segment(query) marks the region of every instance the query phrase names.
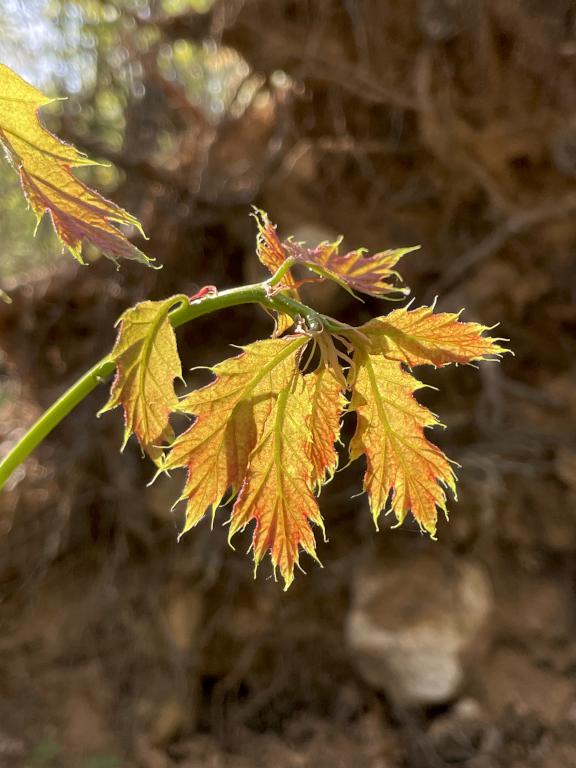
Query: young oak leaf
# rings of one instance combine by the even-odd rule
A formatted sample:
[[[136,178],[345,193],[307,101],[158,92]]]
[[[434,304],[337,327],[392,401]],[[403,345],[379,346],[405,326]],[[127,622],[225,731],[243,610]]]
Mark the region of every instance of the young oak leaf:
[[[288,336],[283,338],[258,341],[243,348],[241,354],[216,365],[211,369],[215,377],[210,384],[193,392],[180,402],[179,411],[195,416],[192,426],[175,440],[163,466],[165,470],[181,467],[187,467],[188,475],[181,499],[187,499],[186,520],[182,534],[197,524],[209,510],[212,516],[227,492],[236,493],[240,488],[248,465],[250,454],[262,433],[268,415],[281,391],[288,386],[297,371],[301,351],[308,341],[306,336]]]
[[[189,302],[185,295],[177,295],[161,301],[144,301],[127,310],[118,320],[119,330],[110,358],[116,365],[116,373],[112,386],[109,400],[99,413],[100,414],[122,405],[125,417],[124,447],[131,434],[135,434],[140,444],[153,460],[159,461],[162,454],[161,445],[174,437],[169,422],[169,415],[178,409],[179,402],[174,389],[174,380],[182,377],[182,370],[177,348],[175,334],[169,318],[170,311],[178,305]]]
[[[424,364],[430,364],[436,367],[442,367],[451,363],[468,363],[502,355],[508,350],[498,344],[502,339],[482,336],[484,332],[491,329],[477,323],[460,321],[460,313],[434,313],[433,307],[424,306],[413,310],[405,307],[394,311],[384,317],[375,318],[367,323],[360,329],[381,351],[411,367]]]
[[[304,376],[304,380],[308,390],[308,397],[311,403],[310,424],[311,441],[310,446],[310,456],[312,463],[312,484],[314,488],[319,488],[333,477],[338,465],[338,454],[335,446],[339,439],[341,424],[341,419],[346,403],[343,383],[332,369],[326,365],[321,365],[318,369]]]
[[[279,392],[267,417],[261,437],[251,454],[244,482],[234,506],[230,522],[229,539],[252,521],[256,521],[252,546],[256,570],[264,555],[269,551],[275,572],[279,568],[287,590],[293,580],[295,566],[299,566],[299,553],[301,548],[317,561],[314,534],[310,523],[316,524],[324,531],[323,521],[312,489],[313,479],[313,467],[309,452],[312,438],[310,423],[312,404],[309,389],[302,375],[296,372],[291,382]]]
[[[295,263],[300,263],[322,277],[332,279],[351,293],[355,291],[374,296],[381,296],[393,292],[406,293],[392,282],[400,278],[394,268],[399,260],[406,254],[420,248],[417,246],[388,250],[368,256],[365,249],[360,249],[344,254],[340,254],[341,237],[332,243],[323,243],[313,248],[308,248],[304,245],[290,240],[282,243],[278,237],[276,229],[265,212],[256,209],[254,215],[258,224],[257,251],[258,258],[273,275],[288,259]],[[283,289],[295,290],[298,284],[288,270],[282,277],[279,284]]]
[[[394,292],[405,294],[406,290],[395,285],[393,281],[400,278],[394,268],[400,259],[406,254],[420,248],[416,246],[383,251],[370,256],[366,255],[366,250],[361,248],[345,254],[339,254],[342,238],[338,238],[334,243],[322,243],[314,248],[308,248],[296,243],[287,243],[286,248],[291,258],[320,275],[336,282],[351,293],[357,292],[377,297]]]
[[[258,259],[269,271],[273,276],[284,263],[288,257],[288,254],[284,244],[279,239],[275,225],[271,222],[266,212],[255,208],[253,215],[257,223],[258,230],[257,237],[257,246],[256,250]],[[297,289],[297,284],[290,272],[286,272],[282,277],[280,284],[284,289]]]
[[[374,355],[358,350],[355,356],[355,375],[350,410],[357,413],[356,431],[350,443],[350,456],[352,461],[365,453],[368,465],[364,478],[364,489],[367,493],[374,521],[377,527],[380,513],[386,507],[395,514],[399,524],[403,522],[409,510],[421,526],[433,536],[436,529],[437,507],[446,512],[446,494],[444,488],[448,487],[455,495],[455,476],[448,460],[440,450],[426,439],[423,429],[440,423],[434,415],[415,400],[413,393],[424,386],[403,369],[399,362],[378,354]]]
[[[135,247],[115,225],[130,225],[142,232],[141,225],[135,217],[84,184],[72,174],[71,168],[98,164],[83,155],[72,146],[61,141],[43,127],[38,118],[39,109],[53,101],[21,78],[9,68],[0,63],[0,141],[10,162],[19,173],[22,189],[39,222],[45,213],[49,214],[58,237],[78,261],[82,263],[82,241],[86,240],[112,259],[127,258],[149,264],[151,260]]]
[[[367,342],[367,348],[357,350],[354,356],[351,409],[357,413],[357,428],[350,445],[351,459],[366,453],[367,463],[364,485],[376,525],[380,512],[388,506],[401,524],[410,510],[421,526],[433,536],[436,530],[437,509],[446,512],[446,487],[455,494],[455,477],[447,457],[424,436],[424,429],[439,423],[436,417],[416,401],[413,393],[424,386],[402,367],[429,364],[439,367],[452,363],[465,363],[499,356],[507,351],[497,343],[502,340],[483,336],[485,327],[475,323],[461,323],[456,314],[442,313],[434,315],[431,308],[424,307],[411,311],[405,309],[397,310],[382,318],[375,318],[359,328]]]
[[[276,229],[265,212],[255,208],[253,214],[258,226],[256,255],[261,262],[273,276],[286,260],[287,256],[283,245],[278,237]],[[276,313],[274,336],[280,336],[294,325],[292,316],[282,313]],[[288,270],[278,284],[278,289],[288,290],[293,298],[298,298],[297,283]]]

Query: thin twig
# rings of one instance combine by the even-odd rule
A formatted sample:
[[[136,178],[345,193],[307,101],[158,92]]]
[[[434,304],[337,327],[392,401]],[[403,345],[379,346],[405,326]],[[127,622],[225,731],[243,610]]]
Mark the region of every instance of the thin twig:
[[[556,203],[550,203],[521,212],[508,218],[505,222],[498,226],[486,237],[455,260],[444,272],[428,292],[428,296],[433,296],[451,289],[458,284],[481,263],[499,252],[504,245],[516,236],[524,233],[537,226],[563,217],[576,211],[576,196],[570,195]]]

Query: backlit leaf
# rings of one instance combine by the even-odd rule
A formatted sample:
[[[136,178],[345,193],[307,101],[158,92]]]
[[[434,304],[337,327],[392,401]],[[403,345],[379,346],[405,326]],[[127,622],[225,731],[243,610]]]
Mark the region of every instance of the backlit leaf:
[[[337,456],[334,445],[338,437],[344,401],[345,380],[323,364],[315,371],[304,374],[300,371],[302,352],[311,339],[303,334],[255,342],[243,348],[241,354],[213,367],[214,380],[206,386],[193,392],[181,401],[179,410],[194,416],[194,424],[174,441],[162,468],[167,471],[181,466],[188,469],[187,479],[181,498],[187,500],[186,519],[182,534],[197,524],[207,512],[212,514],[230,496],[238,495],[230,520],[230,537],[254,520],[253,551],[256,568],[266,553],[270,553],[274,569],[278,569],[288,588],[302,549],[315,558],[315,541],[311,524],[323,525],[314,492],[336,470]]]
[[[339,439],[341,423],[341,418],[346,402],[343,392],[343,383],[330,367],[322,365],[315,371],[306,375],[305,380],[311,405],[310,425],[311,439],[310,454],[313,466],[312,481],[314,487],[322,485],[333,476],[338,464],[338,457],[336,445]]]
[[[39,222],[45,213],[49,214],[59,239],[82,264],[82,242],[86,240],[112,259],[127,258],[149,263],[150,259],[131,243],[116,225],[132,226],[142,231],[138,220],[130,214],[81,182],[72,172],[72,168],[97,164],[77,151],[74,147],[61,141],[42,126],[38,117],[38,109],[54,101],[26,82],[6,66],[0,64],[0,140],[10,161],[19,174],[23,191]]]
[[[273,275],[282,265],[286,260],[287,254],[285,247],[281,242],[277,234],[276,226],[270,220],[267,214],[263,211],[255,209],[254,216],[256,220],[258,228],[257,239],[257,255],[260,261],[269,271]],[[288,272],[282,277],[281,286],[288,289],[296,289],[297,285],[292,275]]]
[[[323,243],[314,248],[308,248],[299,244],[288,242],[285,247],[291,258],[305,265],[313,271],[336,282],[348,290],[378,297],[393,292],[405,293],[395,283],[399,277],[394,268],[402,256],[418,248],[419,246],[384,251],[368,256],[365,249],[359,249],[344,254],[340,253],[341,238],[332,243]]]
[[[234,506],[230,523],[230,538],[252,521],[256,523],[253,536],[253,555],[256,569],[265,554],[269,551],[274,569],[279,568],[287,589],[293,580],[294,569],[299,563],[299,550],[303,550],[316,560],[315,539],[311,524],[315,522],[323,531],[323,523],[315,496],[312,491],[313,467],[309,454],[311,440],[310,423],[312,404],[307,386],[301,375],[297,373],[288,386],[284,387],[274,401],[263,427],[261,436],[251,455],[242,488]]]
[[[110,357],[116,363],[116,375],[112,385],[110,398],[100,413],[110,410],[119,405],[123,406],[125,417],[124,445],[132,433],[136,435],[142,447],[154,460],[158,460],[162,453],[160,446],[174,437],[169,422],[169,415],[178,408],[179,402],[174,389],[174,380],[183,376],[174,332],[168,316],[174,307],[189,300],[184,296],[175,296],[163,301],[145,301],[129,309],[120,317],[118,337]]]
[[[356,373],[350,410],[357,412],[357,428],[350,445],[351,460],[366,454],[367,467],[364,479],[364,488],[368,495],[372,514],[376,525],[381,511],[386,509],[394,513],[399,523],[403,522],[409,510],[424,529],[434,536],[436,528],[437,507],[446,512],[446,486],[455,493],[455,477],[448,460],[440,450],[426,439],[423,428],[438,424],[437,418],[414,398],[413,393],[423,386],[410,374],[402,369],[401,364],[382,355],[374,355],[358,351],[355,357]]]
[[[368,495],[371,509],[376,524],[382,510],[392,511],[400,524],[410,511],[421,526],[431,534],[435,535],[438,509],[446,512],[446,487],[455,494],[455,477],[447,457],[425,437],[424,429],[439,423],[436,417],[416,401],[413,393],[423,387],[403,366],[430,364],[437,366],[499,357],[506,350],[497,343],[502,340],[482,336],[486,328],[478,324],[460,322],[457,315],[445,313],[433,314],[432,309],[424,307],[413,311],[402,309],[370,321],[358,329],[366,339],[366,345],[356,350],[350,376],[353,390],[350,410],[357,412],[357,428],[350,445],[351,459],[365,454],[368,463],[363,486]]]
[[[254,216],[258,226],[256,254],[259,260],[269,271],[273,276],[286,260],[286,254],[283,246],[278,237],[276,229],[265,212],[255,209]],[[294,320],[289,314],[276,313],[274,336],[280,336],[294,325]],[[298,298],[297,284],[288,270],[278,285],[278,289],[287,290],[292,297]]]
[[[375,296],[381,296],[393,292],[406,293],[396,285],[399,275],[394,269],[400,259],[406,254],[417,249],[420,246],[388,250],[368,256],[365,249],[359,249],[344,254],[340,254],[341,238],[332,243],[322,243],[312,249],[289,239],[283,243],[279,239],[276,229],[265,212],[256,210],[255,215],[258,224],[257,253],[259,259],[273,275],[289,258],[292,262],[302,264],[321,276],[333,280],[348,290]],[[279,283],[281,288],[293,290],[297,288],[297,283],[288,270]]]
[[[439,367],[452,363],[467,363],[501,355],[506,350],[496,342],[503,340],[482,336],[489,328],[473,322],[463,322],[459,320],[460,313],[435,313],[431,307],[420,307],[413,310],[402,308],[394,311],[384,317],[376,318],[365,324],[360,330],[366,335],[389,356],[401,361],[411,367],[423,364],[429,364]]]
[[[305,336],[290,336],[284,338],[259,341],[244,347],[241,354],[216,365],[212,370],[215,377],[210,384],[193,392],[181,401],[178,409],[195,417],[193,425],[175,440],[164,466],[167,470],[178,467],[187,467],[188,477],[181,498],[187,500],[185,531],[196,525],[208,511],[212,514],[222,502],[227,492],[234,493],[238,491],[245,475],[250,454],[262,433],[265,423],[279,393],[288,386],[297,371],[300,352],[308,340]]]

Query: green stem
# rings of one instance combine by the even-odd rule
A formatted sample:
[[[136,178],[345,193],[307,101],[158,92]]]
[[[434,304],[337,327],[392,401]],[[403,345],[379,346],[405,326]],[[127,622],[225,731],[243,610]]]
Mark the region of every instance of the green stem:
[[[81,377],[57,400],[49,407],[28,431],[10,451],[0,464],[0,487],[1,489],[12,474],[26,459],[30,454],[44,439],[99,383],[107,378],[113,373],[115,366],[113,362],[103,359]]]
[[[288,257],[280,266],[271,278],[269,279],[268,284],[271,286],[275,286],[279,284],[285,275],[294,265],[295,261],[292,257]]]
[[[111,376],[115,369],[115,363],[108,356],[101,360],[72,385],[31,427],[0,463],[0,488],[2,488],[13,473],[64,418],[101,383]],[[300,315],[310,322],[319,322],[328,329],[336,331],[342,327],[337,321],[324,317],[292,298],[281,294],[274,295],[270,290],[270,281],[223,291],[181,306],[171,312],[169,316],[172,326],[176,328],[196,318],[227,308],[244,304],[257,303],[267,308],[287,313],[294,317]]]

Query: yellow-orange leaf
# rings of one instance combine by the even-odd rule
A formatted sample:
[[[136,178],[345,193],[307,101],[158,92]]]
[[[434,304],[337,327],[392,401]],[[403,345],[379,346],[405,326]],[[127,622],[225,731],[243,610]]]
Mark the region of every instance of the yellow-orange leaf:
[[[259,260],[269,271],[273,276],[286,260],[286,253],[284,247],[278,237],[275,225],[272,224],[267,214],[263,211],[254,208],[254,216],[258,226],[256,254]],[[276,313],[275,328],[274,336],[280,336],[294,325],[294,319],[289,315],[281,313]],[[289,292],[292,297],[298,298],[297,284],[289,270],[282,278],[278,287]]]
[[[305,265],[313,271],[336,282],[351,292],[357,292],[378,297],[393,292],[406,292],[395,285],[394,280],[400,278],[394,268],[402,256],[418,248],[418,246],[384,251],[368,256],[365,249],[360,249],[344,254],[340,254],[341,238],[332,243],[323,243],[314,248],[308,248],[296,243],[287,243],[286,248],[291,258]]]
[[[310,454],[313,466],[312,481],[314,487],[319,487],[333,476],[338,464],[338,454],[335,445],[339,439],[341,423],[341,418],[346,402],[343,392],[343,383],[330,367],[323,365],[315,371],[306,375],[305,380],[311,405],[310,426],[311,439]]]
[[[439,367],[452,363],[465,363],[499,356],[507,350],[498,344],[501,339],[482,336],[490,328],[476,323],[459,321],[460,313],[435,313],[431,307],[420,307],[413,310],[402,308],[394,311],[386,316],[373,319],[359,329],[364,334],[369,337],[376,349],[412,367],[423,364],[429,364]]]
[[[261,263],[273,274],[279,269],[286,260],[287,254],[285,247],[281,242],[277,234],[276,227],[270,220],[267,214],[263,211],[255,209],[254,214],[258,227],[257,242],[257,255]],[[282,278],[281,285],[283,288],[296,289],[297,283],[288,271]]]
[[[421,526],[434,536],[438,509],[446,512],[445,486],[455,492],[455,477],[448,460],[440,450],[426,439],[423,429],[438,424],[437,418],[417,402],[412,393],[423,386],[402,367],[429,364],[440,367],[452,363],[468,363],[474,360],[495,358],[507,351],[497,343],[502,340],[482,336],[487,328],[478,324],[459,322],[459,315],[448,313],[434,314],[432,308],[422,307],[411,311],[405,308],[394,311],[387,316],[373,319],[358,329],[366,341],[367,349],[358,349],[354,356],[354,367],[351,373],[353,392],[350,409],[357,412],[358,419],[356,432],[350,446],[352,459],[366,453],[367,463],[364,487],[368,494],[372,513],[376,522],[381,511],[387,507],[402,522],[410,510]]]
[[[425,438],[424,428],[433,426],[439,422],[432,413],[417,402],[412,393],[423,386],[396,361],[379,354],[374,355],[358,350],[355,356],[355,378],[350,410],[357,412],[357,428],[350,445],[351,460],[366,454],[367,468],[364,479],[364,488],[368,495],[371,510],[376,526],[381,511],[387,509],[393,512],[400,524],[410,510],[421,526],[431,534],[435,534],[438,508],[446,512],[446,486],[455,493],[455,477],[449,462],[442,452]]]
[[[256,522],[253,538],[253,551],[256,569],[265,554],[270,552],[274,569],[279,568],[287,589],[293,580],[295,566],[299,565],[299,552],[301,548],[316,560],[315,539],[311,523],[324,527],[317,502],[312,490],[313,467],[309,457],[311,439],[310,424],[312,404],[308,387],[301,374],[297,373],[289,384],[278,394],[263,426],[262,434],[251,454],[245,479],[234,507],[230,523],[230,538],[252,521]]]
[[[363,248],[344,254],[340,253],[341,238],[332,243],[323,243],[311,249],[290,239],[283,243],[279,239],[276,229],[265,212],[256,210],[255,215],[258,224],[257,253],[259,259],[273,275],[289,258],[292,262],[302,264],[318,274],[333,280],[351,292],[357,291],[368,295],[381,296],[391,292],[405,292],[396,286],[394,281],[400,279],[394,268],[402,257],[420,246],[388,250],[369,256]],[[282,277],[278,285],[285,289],[296,289],[297,283],[288,270]]]
[[[162,453],[160,446],[174,437],[169,422],[169,415],[176,410],[179,402],[174,389],[174,380],[182,376],[181,364],[177,349],[175,334],[168,316],[171,309],[187,300],[186,296],[175,296],[163,301],[145,301],[129,309],[120,317],[118,337],[110,357],[116,363],[116,375],[112,385],[110,398],[100,414],[122,404],[125,416],[124,445],[132,433],[136,435],[142,447],[154,460],[158,460]]]
[[[82,263],[81,242],[86,240],[113,259],[126,258],[148,263],[150,259],[131,243],[115,225],[129,225],[141,230],[138,219],[85,185],[73,175],[71,168],[97,164],[80,153],[72,146],[62,142],[43,127],[38,118],[38,110],[52,101],[5,66],[0,64],[0,141],[9,159],[19,174],[22,188],[39,222],[45,213],[49,213],[57,235],[78,261]]]
[[[186,397],[180,404],[180,410],[196,417],[192,426],[175,440],[164,466],[166,470],[178,467],[187,467],[188,477],[181,498],[187,500],[185,531],[196,525],[208,511],[214,513],[227,491],[237,492],[245,475],[250,454],[262,433],[265,423],[279,393],[288,386],[297,371],[300,352],[308,340],[305,336],[290,336],[280,339],[263,340],[244,347],[241,354],[213,367],[214,381]]]

